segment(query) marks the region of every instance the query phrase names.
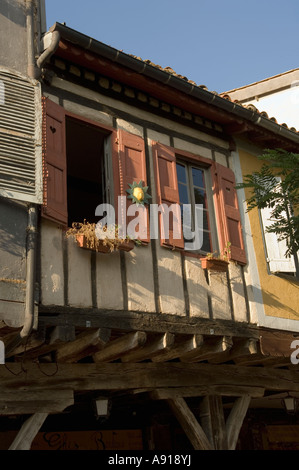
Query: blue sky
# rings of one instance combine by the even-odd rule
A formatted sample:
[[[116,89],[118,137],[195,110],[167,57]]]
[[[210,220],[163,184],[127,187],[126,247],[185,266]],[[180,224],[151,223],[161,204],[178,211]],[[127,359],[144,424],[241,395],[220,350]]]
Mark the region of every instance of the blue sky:
[[[239,87],[299,67],[298,47],[299,41],[299,0],[180,0],[115,0],[111,1],[91,0],[46,0],[47,26],[49,27],[57,21],[113,47],[151,61],[164,67],[169,66],[198,85],[205,85],[209,90],[220,92]]]

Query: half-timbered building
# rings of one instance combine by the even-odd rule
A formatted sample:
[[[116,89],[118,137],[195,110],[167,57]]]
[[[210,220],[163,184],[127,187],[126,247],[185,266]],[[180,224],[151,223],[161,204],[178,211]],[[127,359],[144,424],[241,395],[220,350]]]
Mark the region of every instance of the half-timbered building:
[[[264,433],[276,424],[288,426],[288,416],[282,405],[283,399],[291,397],[294,404],[299,392],[299,378],[295,363],[291,362],[292,345],[298,333],[298,287],[296,276],[290,277],[292,325],[263,321],[261,310],[267,302],[284,311],[279,292],[267,296],[256,267],[253,226],[247,223],[245,198],[234,187],[242,178],[240,155],[247,148],[247,159],[252,149],[281,148],[299,152],[298,132],[281,125],[258,112],[198,85],[173,71],[115,49],[59,23],[44,31],[42,6],[33,2],[3,2],[1,37],[6,34],[12,41],[20,27],[23,35],[21,61],[16,64],[1,52],[0,77],[0,321],[0,338],[5,350],[5,361],[0,367],[0,418],[3,448],[18,449],[60,448],[105,449],[249,449],[266,447]],[[66,235],[73,224],[95,224],[99,221],[98,207],[114,207],[117,225],[124,209],[138,207],[127,192],[135,185],[149,196],[141,211],[140,225],[147,227],[133,244],[118,244],[113,251]],[[201,245],[195,249],[183,235],[176,237],[174,219],[166,220],[160,210],[154,232],[150,230],[155,213],[151,210],[154,205],[166,211],[171,207],[201,207]],[[210,253],[227,254],[221,268],[204,264],[216,259]],[[191,209],[192,228],[196,232],[196,213]],[[133,211],[126,221],[126,226],[133,221]]]

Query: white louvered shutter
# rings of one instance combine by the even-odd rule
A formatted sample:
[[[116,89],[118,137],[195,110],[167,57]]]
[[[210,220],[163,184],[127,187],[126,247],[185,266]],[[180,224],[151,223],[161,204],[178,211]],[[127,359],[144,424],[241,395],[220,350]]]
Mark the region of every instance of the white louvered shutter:
[[[6,197],[34,203],[42,203],[42,158],[41,107],[40,86],[39,82],[27,78],[6,69],[0,68],[0,195]]]
[[[296,270],[293,256],[286,258],[285,255],[287,248],[286,241],[279,241],[276,234],[267,232],[267,228],[273,223],[273,218],[271,221],[271,213],[273,209],[265,208],[260,210],[264,234],[265,243],[267,252],[267,260],[269,268],[272,273],[279,272],[287,272],[291,273],[296,272]]]

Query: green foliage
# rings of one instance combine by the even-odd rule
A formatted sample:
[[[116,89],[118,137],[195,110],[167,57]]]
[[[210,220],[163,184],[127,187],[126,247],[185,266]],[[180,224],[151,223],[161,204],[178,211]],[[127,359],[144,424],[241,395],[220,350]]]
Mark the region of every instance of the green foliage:
[[[279,240],[285,240],[287,247],[286,256],[295,255],[299,249],[299,154],[291,153],[281,149],[267,150],[258,158],[264,162],[260,170],[245,176],[243,183],[237,185],[237,188],[248,188],[252,190],[250,196],[247,201],[249,211],[256,207],[261,209],[267,207],[271,209],[271,224],[267,229],[268,232],[275,233]]]

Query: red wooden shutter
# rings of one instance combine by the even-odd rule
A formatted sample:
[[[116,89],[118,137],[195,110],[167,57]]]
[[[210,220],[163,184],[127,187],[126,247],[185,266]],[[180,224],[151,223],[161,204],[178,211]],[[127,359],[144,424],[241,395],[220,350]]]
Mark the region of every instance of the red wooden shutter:
[[[176,157],[173,149],[157,143],[153,146],[156,175],[157,205],[166,204],[168,207],[173,204],[177,204],[179,208],[179,196],[177,176],[176,165]],[[165,233],[167,228],[164,225],[162,216],[160,215],[161,244],[164,245],[174,247],[180,249],[184,249],[184,243],[182,229],[181,230],[181,238],[175,238],[173,222],[174,221],[171,215],[169,218],[169,238]],[[181,224],[181,220],[177,221]]]
[[[227,242],[231,242],[231,259],[242,264],[246,264],[247,263],[242,232],[241,220],[236,190],[235,187],[235,176],[232,170],[217,163],[215,166],[218,184],[218,224],[222,233],[219,234],[220,250],[221,252],[225,249]]]
[[[121,130],[119,132],[119,177],[117,178],[119,185],[119,190],[114,193],[116,198],[118,195],[126,197],[126,209],[133,204],[132,200],[128,198],[129,194],[127,192],[130,188],[129,184],[133,184],[133,182],[139,183],[141,180],[143,186],[147,186],[145,147],[144,141],[142,137],[134,135]],[[146,208],[142,221],[145,232],[138,237],[143,242],[149,242],[150,238],[149,231],[149,215],[147,206],[143,206]],[[127,225],[139,215],[136,211],[136,216],[129,216],[124,219]]]
[[[42,213],[43,216],[60,223],[64,225],[68,224],[67,203],[67,172],[66,153],[65,130],[65,113],[63,108],[48,99],[43,98],[43,155],[44,193],[44,197]]]

